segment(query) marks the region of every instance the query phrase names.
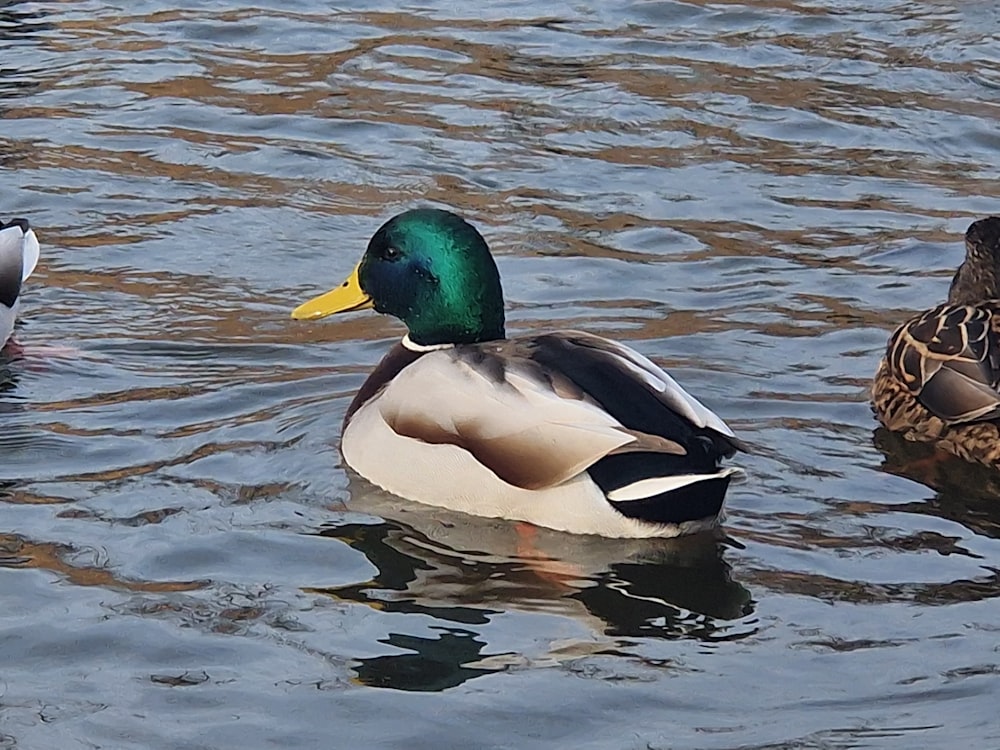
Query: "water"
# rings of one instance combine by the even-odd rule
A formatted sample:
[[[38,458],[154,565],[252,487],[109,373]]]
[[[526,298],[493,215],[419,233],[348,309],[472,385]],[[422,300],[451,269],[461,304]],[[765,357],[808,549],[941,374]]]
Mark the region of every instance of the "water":
[[[29,215],[43,243],[43,258],[26,294],[20,340],[35,352],[0,375],[0,748],[448,747],[727,748],[988,747],[999,743],[1000,485],[994,473],[934,462],[876,429],[865,391],[890,329],[908,313],[943,300],[969,221],[1000,210],[1000,12],[988,2],[705,2],[424,4],[289,2],[113,5],[98,1],[0,4],[0,216]],[[468,518],[392,500],[343,471],[336,446],[348,398],[401,328],[371,313],[307,325],[287,319],[292,306],[341,280],[382,220],[412,205],[452,206],[482,228],[498,256],[513,331],[575,326],[624,339],[662,364],[760,450],[740,459],[750,481],[731,490],[726,541],[620,542],[541,532],[526,541],[504,522]]]

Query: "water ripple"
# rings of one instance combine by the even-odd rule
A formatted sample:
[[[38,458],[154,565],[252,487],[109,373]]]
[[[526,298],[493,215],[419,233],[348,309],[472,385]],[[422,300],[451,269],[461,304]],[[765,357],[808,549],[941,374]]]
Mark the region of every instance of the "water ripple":
[[[867,386],[890,329],[909,312],[942,300],[970,218],[998,211],[998,10],[987,3],[943,4],[933,0],[604,3],[463,7],[433,2],[403,9],[389,2],[166,4],[150,0],[119,7],[91,0],[68,4],[6,2],[0,14],[0,216],[29,215],[45,246],[24,298],[23,359],[0,364],[0,596],[0,653],[5,665],[0,747],[203,747],[352,744],[386,747],[897,747],[996,744],[996,635],[1000,526],[996,477],[878,431],[867,405]],[[346,403],[401,328],[373,314],[308,325],[287,320],[294,303],[341,280],[382,219],[415,203],[454,207],[481,227],[499,258],[512,331],[581,327],[625,340],[668,368],[756,448],[739,460],[751,479],[733,490],[724,537],[659,544],[576,538],[423,508],[386,496],[344,470],[336,445]]]

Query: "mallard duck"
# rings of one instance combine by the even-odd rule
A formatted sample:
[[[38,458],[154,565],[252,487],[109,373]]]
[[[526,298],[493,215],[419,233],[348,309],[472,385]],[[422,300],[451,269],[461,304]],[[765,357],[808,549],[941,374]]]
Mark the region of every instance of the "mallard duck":
[[[30,275],[36,266],[39,256],[39,245],[34,232],[26,219],[18,218],[6,223],[0,222],[0,348],[6,345],[12,334],[19,306],[19,297],[22,284]]]
[[[890,337],[885,355],[879,365],[873,382],[872,401],[876,415],[884,426],[912,440],[934,442],[943,449],[965,459],[1000,467],[1000,248],[1000,217],[989,217],[972,223],[965,234],[966,256],[952,280],[947,302],[906,320]]]
[[[743,447],[730,428],[646,357],[616,341],[574,330],[507,338],[499,273],[484,239],[475,228],[453,212],[421,208],[394,216],[374,234],[360,263],[340,286],[294,309],[292,317],[303,321],[368,308],[399,318],[409,331],[381,360],[351,402],[344,417],[341,449],[347,465],[372,483],[403,498],[483,516],[516,520],[570,532],[617,537],[670,537],[716,526],[735,468],[720,468],[720,461]]]

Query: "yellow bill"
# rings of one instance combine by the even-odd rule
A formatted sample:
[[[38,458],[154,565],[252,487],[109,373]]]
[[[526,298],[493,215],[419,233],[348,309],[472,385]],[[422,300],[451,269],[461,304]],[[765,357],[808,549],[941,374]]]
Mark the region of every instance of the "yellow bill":
[[[342,284],[330,291],[306,302],[294,309],[291,314],[292,319],[303,320],[313,320],[322,318],[333,314],[372,308],[373,302],[360,286],[358,275],[359,266],[357,266]]]

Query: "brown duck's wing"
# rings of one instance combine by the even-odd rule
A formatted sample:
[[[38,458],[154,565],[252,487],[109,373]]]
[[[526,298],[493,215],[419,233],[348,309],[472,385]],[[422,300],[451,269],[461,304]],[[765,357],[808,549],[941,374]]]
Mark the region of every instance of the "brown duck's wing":
[[[945,304],[928,311],[900,327],[890,340],[887,351],[887,363],[891,373],[932,413],[949,424],[990,420],[1000,417],[1000,343],[993,328],[995,310],[993,305],[971,306]]]

